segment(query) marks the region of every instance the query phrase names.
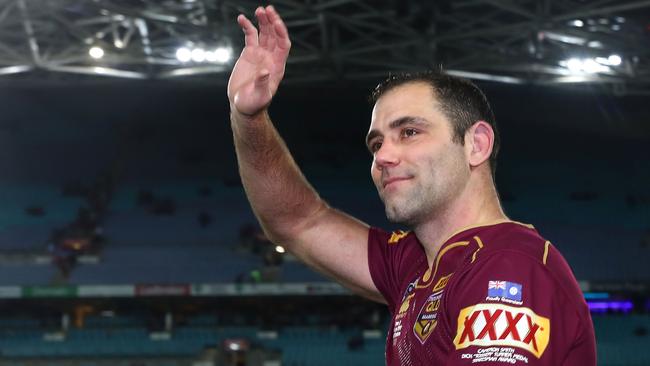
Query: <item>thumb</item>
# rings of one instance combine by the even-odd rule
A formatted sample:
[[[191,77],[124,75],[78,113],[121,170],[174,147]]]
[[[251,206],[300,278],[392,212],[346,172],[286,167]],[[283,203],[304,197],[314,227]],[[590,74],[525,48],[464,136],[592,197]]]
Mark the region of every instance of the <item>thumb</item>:
[[[267,69],[262,69],[258,74],[255,80],[255,89],[260,90],[268,90],[270,77],[270,71]]]

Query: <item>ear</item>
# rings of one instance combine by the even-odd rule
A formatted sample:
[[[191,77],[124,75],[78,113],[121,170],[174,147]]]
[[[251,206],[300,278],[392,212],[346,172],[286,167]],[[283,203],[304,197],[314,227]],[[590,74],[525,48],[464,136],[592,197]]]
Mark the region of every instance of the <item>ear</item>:
[[[489,159],[493,149],[494,139],[494,132],[491,126],[486,121],[477,121],[469,128],[465,135],[465,146],[467,147],[468,159],[471,168],[477,167]]]

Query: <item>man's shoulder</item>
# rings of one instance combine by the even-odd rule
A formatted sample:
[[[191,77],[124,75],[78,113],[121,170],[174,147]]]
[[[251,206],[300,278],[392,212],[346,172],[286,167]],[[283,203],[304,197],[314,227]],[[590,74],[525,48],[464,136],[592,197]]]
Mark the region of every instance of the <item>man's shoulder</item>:
[[[476,236],[482,241],[483,247],[483,256],[494,254],[498,251],[500,255],[516,254],[522,254],[543,262],[545,254],[549,251],[550,242],[540,235],[532,225],[511,221],[500,224],[478,233]]]
[[[469,263],[466,269],[470,271],[476,270],[482,267],[483,270],[498,270],[506,268],[516,272],[527,272],[534,273],[540,278],[546,278],[556,287],[561,288],[572,299],[582,303],[582,294],[577,281],[569,265],[559,250],[548,240],[539,234],[539,232],[530,225],[515,223],[511,223],[496,228],[483,237],[483,247],[479,252],[475,262]]]
[[[482,236],[478,234],[484,242],[484,246],[481,254],[484,257],[495,255],[504,258],[513,256],[518,257],[526,257],[531,260],[525,262],[538,264],[542,267],[550,269],[554,273],[559,274],[573,276],[569,266],[561,253],[549,240],[544,237],[531,225],[514,222],[509,222],[504,225],[500,225],[487,232]]]

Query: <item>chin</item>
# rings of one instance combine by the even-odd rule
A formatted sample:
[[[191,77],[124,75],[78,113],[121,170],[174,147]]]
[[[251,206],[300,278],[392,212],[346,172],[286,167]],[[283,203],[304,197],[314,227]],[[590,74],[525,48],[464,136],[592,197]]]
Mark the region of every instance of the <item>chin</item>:
[[[393,207],[386,206],[385,213],[387,218],[389,222],[402,225],[410,226],[413,218],[403,212],[401,212],[397,209]]]

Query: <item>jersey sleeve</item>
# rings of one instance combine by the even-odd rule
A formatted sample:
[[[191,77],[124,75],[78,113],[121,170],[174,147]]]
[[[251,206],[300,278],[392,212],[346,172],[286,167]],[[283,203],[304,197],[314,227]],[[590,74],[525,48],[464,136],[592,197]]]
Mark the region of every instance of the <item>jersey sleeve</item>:
[[[450,286],[446,306],[450,333],[453,339],[447,366],[480,364],[485,365],[565,365],[571,349],[578,343],[581,331],[579,309],[563,291],[557,280],[541,260],[523,253],[512,251],[500,251],[478,259],[461,272]],[[577,364],[595,366],[595,359],[581,359]]]
[[[409,260],[408,241],[412,239],[408,232],[397,232],[389,233],[383,230],[376,228],[369,229],[368,246],[368,259],[370,274],[375,285],[383,296],[387,303],[390,311],[393,313],[401,296],[400,289],[405,276],[405,268]]]

